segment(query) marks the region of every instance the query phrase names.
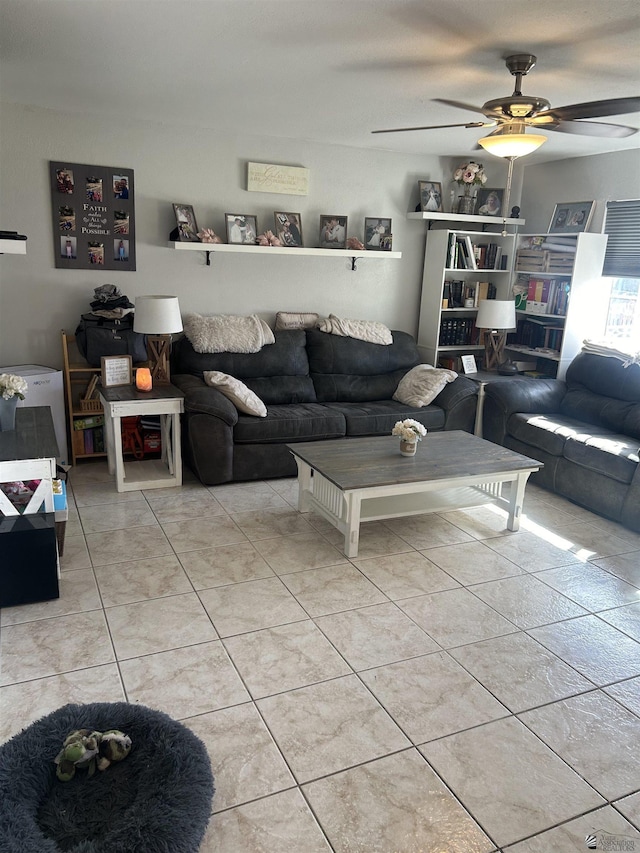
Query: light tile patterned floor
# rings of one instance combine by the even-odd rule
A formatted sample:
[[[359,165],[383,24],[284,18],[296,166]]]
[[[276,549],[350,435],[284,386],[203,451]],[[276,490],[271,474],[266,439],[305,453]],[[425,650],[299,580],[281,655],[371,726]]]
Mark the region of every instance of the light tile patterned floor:
[[[296,513],[296,481],[284,480],[206,488],[190,478],[182,488],[117,494],[101,462],[72,471],[70,516],[59,600],[0,610],[0,742],[66,701],[131,701],[161,709],[192,728],[205,741],[218,787],[202,853],[494,853],[569,853],[586,849],[585,836],[595,834],[599,849],[640,850],[640,536],[530,485],[521,533],[507,532],[504,513],[488,508],[364,525],[359,557],[346,560],[338,533],[321,518]]]

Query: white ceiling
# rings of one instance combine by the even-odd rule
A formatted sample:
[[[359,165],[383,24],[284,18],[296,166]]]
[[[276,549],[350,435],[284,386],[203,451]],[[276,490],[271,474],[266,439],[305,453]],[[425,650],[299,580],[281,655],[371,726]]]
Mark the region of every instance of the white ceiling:
[[[503,62],[508,53],[534,53],[539,64],[524,81],[524,93],[546,98],[555,106],[606,98],[640,95],[638,0],[210,0],[0,0],[0,94],[3,100],[78,113],[159,121],[180,126],[179,136],[188,146],[188,125],[200,125],[227,133],[254,134],[414,153],[457,156],[471,153],[483,130],[461,129],[370,135],[372,129],[479,120],[480,115],[432,102],[437,96],[477,105],[512,92],[514,82]],[[549,132],[549,141],[527,161],[532,163],[639,147],[640,135],[614,140]],[[640,127],[640,113],[602,120]]]

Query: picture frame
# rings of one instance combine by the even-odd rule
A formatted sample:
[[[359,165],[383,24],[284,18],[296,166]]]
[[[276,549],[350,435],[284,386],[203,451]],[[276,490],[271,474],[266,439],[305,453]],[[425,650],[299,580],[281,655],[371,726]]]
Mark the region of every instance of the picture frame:
[[[274,217],[276,234],[283,246],[292,248],[303,247],[303,241],[301,219],[301,215],[297,213],[274,211]]]
[[[104,388],[131,385],[133,380],[132,363],[132,357],[129,355],[121,355],[117,356],[101,356],[101,383]]]
[[[136,270],[135,182],[133,169],[121,166],[108,166],[55,161],[49,161],[54,262],[57,269],[94,271],[99,274],[111,269],[121,272]],[[117,250],[114,242],[118,238]]]
[[[595,201],[591,201],[560,203],[555,205],[549,228],[549,234],[562,234],[581,233],[587,230],[590,223],[595,205]]]
[[[334,249],[346,249],[347,227],[348,217],[335,215],[321,215],[320,218],[319,244],[321,248]]]
[[[477,192],[476,211],[477,215],[499,217],[503,215],[504,197],[504,189],[498,188],[481,187]]]
[[[257,225],[257,215],[252,215],[231,213],[225,213],[225,220],[227,239],[228,244],[255,245],[258,234]]]
[[[477,373],[477,364],[474,355],[470,354],[468,355],[462,355],[461,357],[462,367],[465,374],[473,374]]]
[[[173,208],[176,221],[176,228],[172,233],[171,237],[179,242],[200,242],[198,235],[198,228],[193,207],[190,205],[178,203],[173,203]]]
[[[379,217],[366,217],[364,222],[365,246],[367,250],[381,251],[388,250],[381,247],[382,238],[391,236],[391,218]]]
[[[442,197],[442,187],[441,183],[432,181],[420,180],[418,181],[420,204],[420,210],[423,212],[443,212]]]

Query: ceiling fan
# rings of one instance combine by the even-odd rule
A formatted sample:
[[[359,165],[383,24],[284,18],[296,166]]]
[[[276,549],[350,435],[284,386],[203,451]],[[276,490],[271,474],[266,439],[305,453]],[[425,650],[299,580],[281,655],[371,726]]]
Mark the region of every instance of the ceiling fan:
[[[438,102],[484,115],[485,120],[456,124],[376,130],[371,133],[388,133],[458,127],[471,128],[482,128],[497,127],[489,137],[523,134],[527,127],[543,130],[603,137],[625,137],[638,132],[638,128],[628,126],[583,120],[600,117],[625,114],[640,111],[640,96],[627,97],[580,103],[552,109],[547,99],[521,94],[522,80],[536,64],[537,57],[530,54],[516,54],[506,57],[506,66],[516,79],[513,95],[490,100],[480,107],[457,101],[445,99],[433,99]]]

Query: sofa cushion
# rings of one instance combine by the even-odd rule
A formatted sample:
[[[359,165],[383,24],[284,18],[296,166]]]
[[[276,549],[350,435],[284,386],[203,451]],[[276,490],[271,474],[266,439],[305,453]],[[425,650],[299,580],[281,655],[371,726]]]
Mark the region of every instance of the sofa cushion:
[[[309,365],[306,349],[306,334],[304,330],[286,330],[275,333],[275,343],[265,347],[258,353],[245,354],[229,353],[196,353],[186,337],[176,342],[172,356],[172,373],[189,374],[203,378],[204,371],[221,371],[241,380],[268,405],[301,402],[315,402],[316,398],[313,384],[309,375]]]
[[[640,442],[623,435],[610,434],[602,435],[592,435],[584,434],[571,436],[567,440],[564,447],[564,456],[567,460],[580,466],[605,475],[622,483],[630,483],[638,467],[640,448]]]
[[[401,331],[393,331],[393,344],[385,346],[354,339],[327,334],[310,328],[306,333],[310,372],[319,402],[364,402],[380,400],[390,400],[404,374],[421,361],[415,341],[411,335]]]
[[[267,413],[266,407],[262,400],[241,381],[220,371],[204,371],[204,379],[206,384],[217,389],[234,404],[239,411],[246,414],[259,417],[266,417]]]
[[[325,406],[312,403],[269,406],[266,418],[257,419],[246,415],[240,415],[233,431],[234,443],[284,443],[294,441],[316,440],[345,437],[345,417],[338,411],[332,410]]]
[[[603,427],[598,428],[574,419],[554,414],[540,414],[516,413],[509,417],[507,425],[508,434],[512,436],[517,440],[532,447],[538,448],[554,456],[563,456],[565,443],[569,437],[576,437],[583,436],[587,438],[596,435],[607,435],[608,431]]]
[[[438,430],[443,428],[445,419],[444,411],[438,406],[429,406],[417,409],[398,402],[387,400],[357,403],[342,403],[338,402],[325,404],[327,408],[340,413],[344,416],[346,427],[346,435],[350,437],[392,434],[391,430],[397,421],[412,418],[420,422],[428,429]]]
[[[440,392],[444,389],[445,385],[455,380],[458,374],[454,371],[440,368],[435,368],[431,365],[421,364],[411,369],[401,380],[392,398],[404,404],[420,408],[431,403]]]

